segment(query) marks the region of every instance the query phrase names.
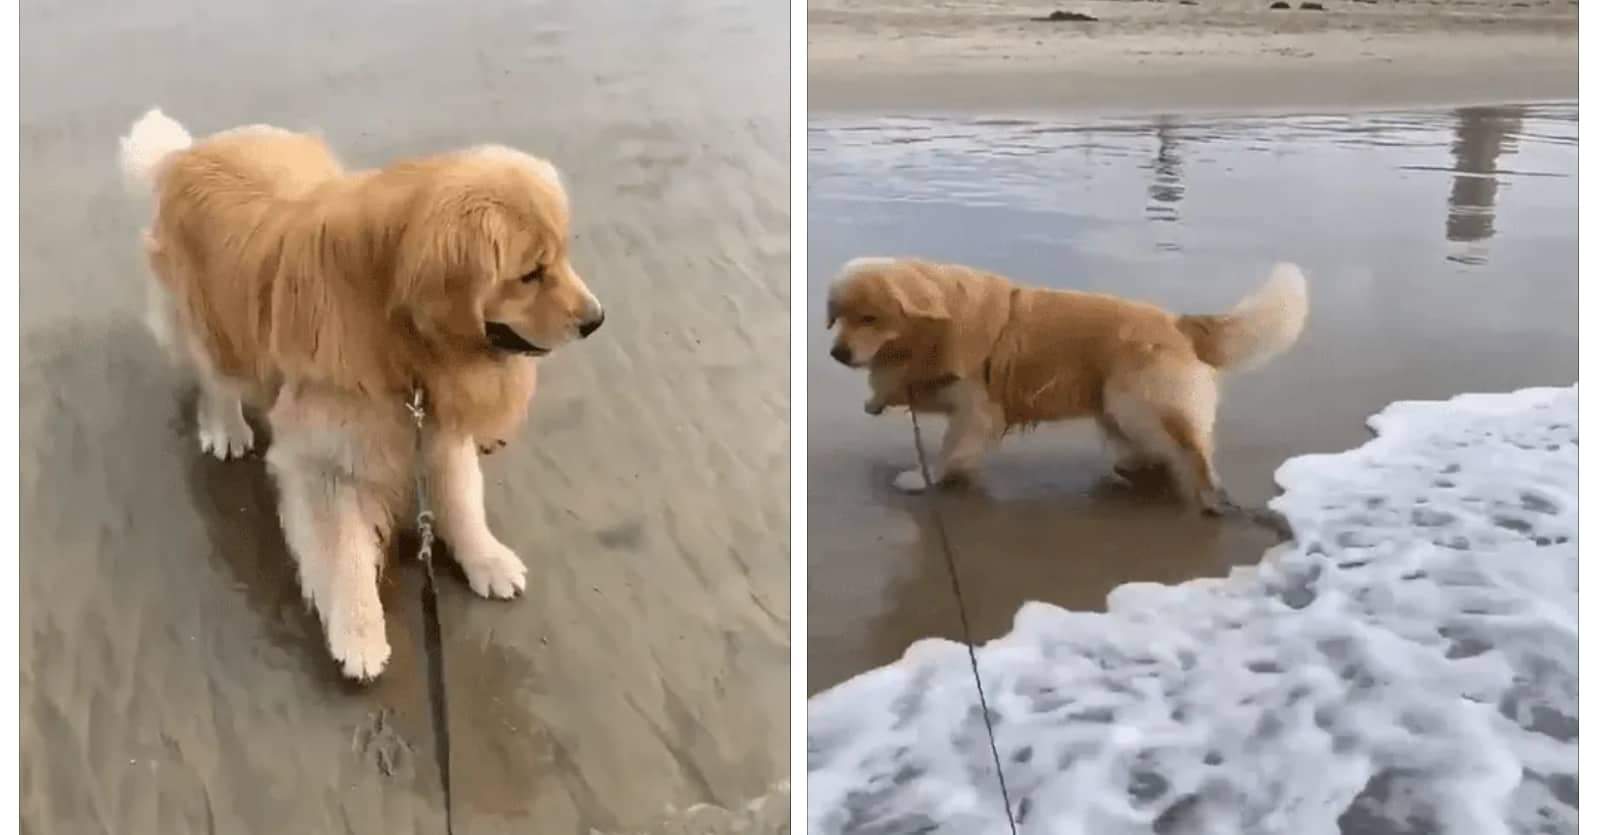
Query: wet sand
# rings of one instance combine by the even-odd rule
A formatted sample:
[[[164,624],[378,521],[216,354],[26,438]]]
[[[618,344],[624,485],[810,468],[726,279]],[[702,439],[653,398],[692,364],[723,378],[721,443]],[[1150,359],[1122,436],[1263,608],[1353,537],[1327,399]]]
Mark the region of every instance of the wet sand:
[[[21,141],[22,824],[30,832],[450,832],[665,833],[696,825],[786,827],[788,742],[788,249],[787,19],[781,7],[573,2],[474,4],[470,14],[388,4],[29,6],[23,10]],[[521,438],[486,462],[490,523],[530,566],[526,599],[502,604],[472,598],[452,566],[443,571],[440,630],[448,756],[433,720],[418,566],[397,554],[384,580],[393,662],[373,687],[343,684],[299,592],[277,523],[274,494],[259,458],[224,465],[198,453],[187,391],[139,325],[144,278],[135,241],[148,209],[124,195],[114,167],[115,139],[152,103],[201,132],[254,122],[320,129],[351,165],[493,140],[547,155],[562,167],[575,204],[575,262],[609,309],[605,330],[545,364],[531,423]]]
[[[916,463],[908,417],[863,415],[864,378],[826,359],[830,336],[822,329],[824,286],[841,263],[857,255],[906,253],[979,264],[1034,283],[1127,295],[1198,313],[1225,309],[1263,280],[1273,259],[1297,260],[1310,276],[1311,316],[1301,343],[1265,369],[1225,379],[1216,454],[1223,481],[1238,500],[1259,505],[1275,494],[1272,472],[1291,455],[1349,449],[1370,437],[1363,421],[1391,401],[1572,383],[1578,374],[1576,107],[1480,108],[1305,117],[1019,118],[813,116],[809,134],[810,219],[808,309],[809,488],[808,689],[813,693],[896,658],[917,638],[960,638],[959,620],[926,498],[900,495],[889,484],[895,473]],[[934,495],[955,549],[977,639],[1003,635],[1023,601],[1041,600],[1076,609],[1103,609],[1106,592],[1129,581],[1178,582],[1257,562],[1275,536],[1240,520],[1212,521],[1188,514],[1158,486],[1122,487],[1106,479],[1109,461],[1089,427],[1063,425],[1013,437],[990,459],[977,485]],[[936,449],[942,421],[924,422],[925,443]]]
[[[921,0],[817,0],[808,5],[809,104],[813,112],[848,110],[871,113],[1042,111],[1149,112],[1329,109],[1510,103],[1571,99],[1577,95],[1577,0],[1323,0],[1323,10],[1271,9],[1269,0],[1080,0],[1018,4],[1001,0],[960,0],[930,4]],[[1094,22],[1043,22],[1032,20],[1057,10],[1090,15]]]

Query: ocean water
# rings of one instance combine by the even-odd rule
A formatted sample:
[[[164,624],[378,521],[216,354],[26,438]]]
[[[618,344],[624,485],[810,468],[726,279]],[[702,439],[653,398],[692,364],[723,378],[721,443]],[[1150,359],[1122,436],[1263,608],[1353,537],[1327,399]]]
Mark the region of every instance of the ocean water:
[[[1228,490],[1241,502],[1260,506],[1277,493],[1274,474],[1289,457],[1350,449],[1367,441],[1366,419],[1396,401],[1445,399],[1462,392],[1499,392],[1578,381],[1578,156],[1574,102],[1316,115],[1202,114],[1105,118],[1043,113],[1024,120],[948,115],[814,114],[808,123],[807,450],[809,481],[807,685],[818,691],[898,659],[914,639],[960,635],[953,600],[921,506],[894,491],[892,477],[916,464],[905,415],[865,416],[865,375],[832,361],[823,308],[825,287],[846,260],[867,254],[907,254],[984,266],[1029,284],[1119,294],[1189,314],[1224,311],[1257,286],[1277,259],[1298,263],[1310,281],[1310,317],[1300,343],[1260,371],[1227,376],[1217,424],[1217,467]],[[1061,425],[1007,439],[987,460],[975,490],[953,491],[940,502],[958,551],[976,565],[966,589],[972,626],[982,641],[1006,634],[1021,604],[1035,599],[1075,610],[1098,610],[1113,587],[1136,579],[1172,583],[1257,562],[1270,540],[1249,526],[1201,524],[1158,496],[1137,495],[1105,483],[1107,462],[1092,428]]]
[[[1445,275],[1485,275],[1576,234],[1577,105],[1547,104],[1321,115],[1180,116],[1080,120],[988,119],[949,116],[819,117],[808,122],[808,195],[818,232],[808,242],[822,279],[837,265],[839,246],[871,242],[891,252],[910,247],[931,257],[996,261],[1036,282],[1081,289],[1130,263],[1159,272],[1175,287],[1198,264],[1230,264],[1239,246],[1258,254],[1272,241],[1293,249],[1294,260],[1319,266],[1353,259],[1352,245],[1415,268],[1446,263]]]
[[[1224,310],[1255,286],[1275,260],[1299,263],[1312,280],[1311,317],[1301,350],[1274,364],[1331,384],[1355,375],[1374,396],[1357,405],[1350,425],[1390,401],[1570,382],[1576,374],[1578,128],[1576,104],[1530,105],[1324,115],[1192,116],[1078,120],[979,119],[953,116],[815,117],[808,124],[808,332],[810,356],[826,358],[829,335],[822,326],[825,289],[842,264],[855,256],[905,254],[983,266],[1029,284],[1130,296],[1189,313]],[[807,363],[810,401],[822,406],[845,399],[839,418],[859,424],[859,376],[831,362]],[[814,436],[836,435],[831,411],[812,408]],[[1440,387],[1385,385],[1413,368]],[[1514,354],[1521,376],[1463,369],[1498,369]]]
[[[978,657],[1018,832],[1060,835],[1281,835],[1440,833],[1446,835],[1577,832],[1578,396],[1575,386],[1393,404],[1369,420],[1375,439],[1346,453],[1293,457],[1276,472],[1283,493],[1271,502],[1294,527],[1296,538],[1224,578],[1117,587],[1103,613],[1076,612],[1041,603],[1023,604],[1009,633],[980,647]],[[965,647],[947,640],[913,644],[899,661],[857,676],[812,698],[808,713],[808,821],[817,835],[932,832],[1001,833],[1008,829]]]

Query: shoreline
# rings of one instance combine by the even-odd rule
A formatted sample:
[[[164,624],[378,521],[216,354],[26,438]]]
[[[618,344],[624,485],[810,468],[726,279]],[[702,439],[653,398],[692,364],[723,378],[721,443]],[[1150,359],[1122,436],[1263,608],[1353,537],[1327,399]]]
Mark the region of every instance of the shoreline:
[[[842,73],[814,72],[810,75],[809,117],[888,115],[1024,116],[1051,113],[1113,118],[1152,115],[1303,115],[1576,103],[1578,99],[1576,61],[1565,79],[1554,73],[1527,73],[1511,82],[1476,87],[1464,82],[1427,83],[1375,74],[1363,80],[1363,86],[1396,81],[1379,89],[1353,88],[1309,91],[1295,81],[1313,82],[1328,77],[1328,69],[1310,69],[1301,76],[1276,76],[1272,82],[1240,95],[1236,89],[1215,89],[1220,82],[1236,81],[1248,84],[1259,79],[1260,70],[1233,72],[1217,68],[1121,75],[1111,70],[1096,73],[1091,88],[1079,90],[1041,90],[1062,76],[1061,70],[995,68],[939,71],[919,70]],[[1125,93],[1112,99],[1093,87],[1117,86]]]
[[[1024,798],[1116,796],[1126,790],[1130,727],[1139,746],[1159,737],[1161,754],[1141,761],[1159,787],[1140,799],[1148,818],[1206,823],[1227,832],[1271,816],[1289,833],[1337,819],[1342,833],[1391,832],[1433,809],[1461,803],[1482,787],[1462,784],[1460,768],[1513,761],[1521,766],[1520,783],[1498,782],[1495,800],[1454,818],[1471,832],[1538,819],[1570,832],[1577,815],[1577,785],[1544,776],[1577,773],[1577,670],[1578,402],[1576,384],[1391,403],[1367,420],[1372,439],[1339,453],[1296,456],[1279,467],[1277,506],[1304,536],[1212,581],[1118,586],[1092,613],[1030,600],[1020,605],[1005,633],[975,648],[940,639],[915,642],[897,659],[812,695],[806,706],[813,829],[846,835],[915,808],[919,827],[994,834],[1004,831],[985,805],[927,809],[917,799],[980,791],[1000,803],[974,714],[972,678],[983,667],[981,684],[994,711],[992,742],[1005,775]],[[1102,804],[1028,803],[1031,825],[1069,831],[1105,819]],[[1411,805],[1385,805],[1382,774],[1401,767],[1413,775]],[[1273,792],[1251,796],[1261,770],[1309,756],[1323,761],[1290,770]],[[1476,677],[1459,665],[1484,651],[1498,654],[1493,672]],[[1200,768],[1222,791],[1188,793]],[[1372,677],[1382,678],[1389,699],[1371,699]],[[1303,740],[1334,737],[1342,744],[1307,747]],[[1438,719],[1407,723],[1419,710]],[[1282,677],[1286,671],[1308,671],[1313,678]],[[1530,703],[1547,714],[1523,718]],[[1480,705],[1498,705],[1510,723]],[[1484,567],[1516,563],[1508,574]],[[1041,747],[1060,755],[1031,757]]]
[[[808,52],[808,108],[810,113],[974,113],[1083,112],[1106,115],[1163,112],[1319,112],[1568,101],[1578,95],[1578,43],[1575,17],[1529,17],[1505,2],[1500,13],[1429,18],[1372,12],[1269,12],[1261,5],[1229,12],[1207,16],[1170,8],[1163,3],[1096,0],[1079,5],[1102,19],[1092,24],[1033,24],[1017,11],[964,16],[937,10],[915,15],[890,8],[897,0],[877,0],[869,6],[813,13]]]

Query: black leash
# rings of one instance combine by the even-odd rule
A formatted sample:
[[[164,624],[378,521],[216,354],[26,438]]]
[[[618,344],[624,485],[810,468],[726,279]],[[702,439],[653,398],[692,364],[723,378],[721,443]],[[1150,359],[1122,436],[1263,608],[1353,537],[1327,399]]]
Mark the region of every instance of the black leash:
[[[979,670],[971,628],[961,587],[954,553],[943,518],[934,502],[933,492],[935,487],[924,449],[917,411],[912,403],[912,396],[909,389],[907,393],[908,408],[911,414],[914,440],[919,466],[928,493],[930,513],[939,543],[945,559],[960,618],[962,632],[975,682],[980,705],[1007,819],[1011,835],[1016,835],[1017,829],[1001,764],[992,720]]]
[[[963,637],[971,666],[1008,824],[1012,835],[1017,833],[993,726],[977,661],[975,645],[959,578],[954,552],[943,517],[932,502],[935,488],[924,447],[918,414],[913,402],[913,394],[907,389],[907,402],[912,421],[914,443],[919,466],[930,501],[930,514],[940,547],[946,562],[952,588],[958,607]],[[1272,509],[1243,506],[1226,498],[1225,510],[1241,516],[1247,521],[1275,533],[1283,540],[1293,539],[1293,533],[1286,519]]]
[[[406,405],[415,426],[415,459],[413,464],[418,512],[415,521],[419,537],[418,558],[424,565],[426,577],[422,603],[425,631],[425,643],[428,659],[428,682],[436,747],[436,763],[441,779],[447,835],[453,832],[453,823],[451,790],[449,729],[437,584],[432,558],[435,539],[433,527],[434,517],[427,487],[425,437],[426,404],[423,389],[418,385]]]

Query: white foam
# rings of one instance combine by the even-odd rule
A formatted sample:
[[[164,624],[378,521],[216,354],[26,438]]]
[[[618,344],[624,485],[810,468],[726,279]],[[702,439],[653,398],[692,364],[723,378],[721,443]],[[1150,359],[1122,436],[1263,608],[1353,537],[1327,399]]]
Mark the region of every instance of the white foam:
[[[1291,521],[1297,540],[1269,551],[1261,565],[1175,586],[1128,584],[1112,592],[1106,613],[1078,613],[1035,602],[1021,607],[1011,632],[979,649],[979,658],[1018,831],[1051,835],[1409,833],[1577,832],[1577,391],[1575,387],[1394,404],[1370,421],[1379,437],[1356,451],[1291,459],[1276,474],[1284,493],[1272,504]],[[808,818],[812,833],[1007,832],[965,648],[932,639],[912,646],[901,661],[859,676],[810,700]]]

